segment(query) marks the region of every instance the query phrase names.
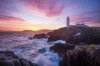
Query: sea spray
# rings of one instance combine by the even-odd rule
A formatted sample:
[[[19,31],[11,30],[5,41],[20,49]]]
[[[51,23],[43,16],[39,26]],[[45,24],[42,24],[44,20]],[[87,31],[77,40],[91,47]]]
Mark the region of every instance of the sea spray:
[[[60,63],[60,58],[58,54],[51,51],[50,50],[49,46],[48,48],[45,48],[46,52],[45,50],[45,52],[41,53],[35,58],[34,62],[40,65],[41,66],[58,66],[59,61]],[[44,50],[44,48],[42,49],[40,50]]]

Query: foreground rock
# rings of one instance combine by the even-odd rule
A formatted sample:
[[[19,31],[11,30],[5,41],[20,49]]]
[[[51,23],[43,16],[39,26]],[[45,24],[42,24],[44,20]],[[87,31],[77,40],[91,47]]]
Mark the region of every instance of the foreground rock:
[[[32,62],[27,60],[23,58],[20,58],[11,51],[0,51],[0,66],[39,66],[37,64],[33,63]]]
[[[75,50],[71,50],[67,51],[65,55],[61,61],[59,65],[60,66],[100,66],[100,49],[95,49],[94,51],[84,48],[86,49]]]
[[[59,56],[63,57],[64,55],[67,51],[67,50],[74,49],[74,46],[68,45],[66,44],[56,43],[54,46],[50,47],[50,50],[58,53],[59,55]]]

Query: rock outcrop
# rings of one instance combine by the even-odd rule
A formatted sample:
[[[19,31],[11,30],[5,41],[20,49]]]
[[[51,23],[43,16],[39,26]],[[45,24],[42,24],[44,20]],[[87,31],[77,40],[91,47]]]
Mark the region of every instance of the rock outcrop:
[[[72,27],[68,28],[64,27],[59,29],[58,29],[54,31],[47,33],[48,37],[49,35],[48,41],[50,41],[63,40],[67,42],[65,43],[78,44],[84,43],[87,44],[99,44],[100,42],[100,31],[95,29],[91,27]]]
[[[42,33],[40,34],[35,34],[33,38],[41,39],[42,38],[46,38],[47,37],[46,34]]]
[[[80,30],[72,28],[68,28],[64,27],[65,28],[61,28],[52,32],[47,33],[48,37],[49,35],[48,41],[51,41],[62,40],[66,41],[68,43],[75,43],[76,42],[75,39],[74,35],[79,32],[80,32]],[[77,39],[78,41],[78,38]]]
[[[60,57],[63,57],[64,55],[67,51],[67,50],[74,49],[74,46],[69,45],[65,44],[57,43],[55,45],[50,47],[50,50],[55,52],[58,53]]]
[[[37,64],[33,63],[32,62],[27,60],[23,58],[21,58],[16,55],[11,51],[0,51],[0,66],[39,66]]]
[[[98,50],[93,51],[88,49],[83,49],[79,50],[71,50],[67,51],[65,55],[61,61],[59,65],[60,66],[100,66],[100,49]]]

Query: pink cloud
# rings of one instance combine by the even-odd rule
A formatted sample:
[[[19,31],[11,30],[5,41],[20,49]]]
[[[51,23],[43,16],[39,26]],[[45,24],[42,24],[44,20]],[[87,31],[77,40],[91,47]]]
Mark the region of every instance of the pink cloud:
[[[4,15],[0,15],[0,22],[10,22],[17,23],[21,23],[26,22],[22,19],[17,17],[8,16]]]
[[[44,15],[51,17],[52,16],[56,16],[62,13],[63,10],[65,6],[65,4],[62,4],[64,3],[60,0],[22,0],[26,6],[26,7],[32,11],[39,12],[37,13],[42,13]]]
[[[100,10],[96,10],[94,11],[88,12],[79,14],[77,15],[73,15],[71,16],[72,20],[70,21],[79,22],[83,22],[96,23],[100,23]]]

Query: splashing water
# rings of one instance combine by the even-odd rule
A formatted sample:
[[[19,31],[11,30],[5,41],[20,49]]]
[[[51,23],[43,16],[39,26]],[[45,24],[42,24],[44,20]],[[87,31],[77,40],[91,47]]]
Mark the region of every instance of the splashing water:
[[[58,66],[58,64],[60,60],[60,58],[58,54],[53,52],[54,51],[50,51],[50,46],[54,45],[53,41],[52,43],[48,43],[47,40],[48,39],[37,39],[29,40],[27,37],[23,36],[25,37],[20,36],[22,37],[15,37],[14,36],[10,37],[0,38],[0,43],[1,41],[0,47],[0,51],[5,50],[10,50],[15,52],[15,54],[21,57],[23,57],[35,63],[36,63],[41,66]]]

